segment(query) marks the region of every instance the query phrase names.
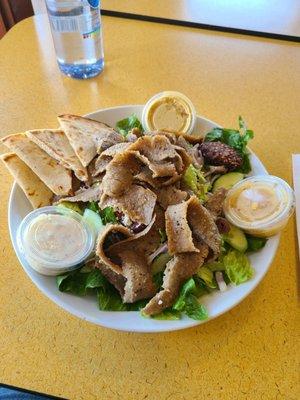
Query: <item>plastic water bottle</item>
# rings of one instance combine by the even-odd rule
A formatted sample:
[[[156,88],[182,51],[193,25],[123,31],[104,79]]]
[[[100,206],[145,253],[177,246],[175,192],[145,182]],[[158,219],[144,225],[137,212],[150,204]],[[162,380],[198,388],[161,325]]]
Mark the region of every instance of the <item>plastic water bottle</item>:
[[[99,74],[103,69],[104,65],[104,61],[102,39],[102,31],[99,0],[46,0],[47,9],[58,63],[60,70],[65,74],[73,78],[84,79],[93,77]]]

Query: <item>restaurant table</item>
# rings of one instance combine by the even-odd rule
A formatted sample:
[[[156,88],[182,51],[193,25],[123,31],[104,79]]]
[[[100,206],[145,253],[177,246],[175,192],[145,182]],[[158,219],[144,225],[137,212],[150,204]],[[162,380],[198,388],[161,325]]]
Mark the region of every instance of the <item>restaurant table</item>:
[[[299,320],[297,314],[297,283],[294,220],[283,231],[277,254],[267,275],[257,288],[240,304],[222,316],[192,329],[160,334],[141,334],[120,332],[93,325],[68,314],[43,295],[28,278],[19,263],[11,245],[7,223],[8,200],[13,180],[4,167],[0,167],[1,189],[0,224],[1,245],[0,305],[0,382],[72,399],[159,399],[168,400],[195,399],[230,400],[234,399],[295,400],[299,397],[297,362],[299,354],[297,343]],[[57,127],[56,115],[64,113],[83,114],[107,107],[128,104],[142,104],[152,95],[163,90],[178,90],[190,97],[199,113],[226,127],[236,127],[238,115],[242,115],[256,134],[251,146],[271,174],[277,175],[291,183],[291,154],[300,150],[299,119],[300,89],[300,67],[299,46],[293,43],[202,31],[195,29],[107,17],[103,17],[106,66],[103,74],[88,81],[73,80],[61,74],[57,67],[46,16],[28,18],[17,25],[0,41],[0,98],[1,136],[33,128]]]
[[[101,9],[107,14],[127,14],[127,17],[141,16],[161,20],[170,20],[176,23],[189,22],[196,25],[205,25],[211,29],[216,29],[216,27],[230,28],[240,30],[247,30],[253,32],[261,32],[278,35],[284,35],[300,39],[300,7],[299,0],[290,0],[280,1],[276,0],[262,1],[257,0],[253,1],[221,0],[152,0],[122,0],[101,0]]]

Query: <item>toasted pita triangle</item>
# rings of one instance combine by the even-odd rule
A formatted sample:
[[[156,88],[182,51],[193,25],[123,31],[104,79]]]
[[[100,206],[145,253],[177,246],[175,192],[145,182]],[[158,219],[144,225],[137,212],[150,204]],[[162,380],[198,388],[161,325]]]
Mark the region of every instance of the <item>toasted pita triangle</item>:
[[[56,129],[42,129],[40,130],[31,130],[26,132],[26,135],[43,150],[65,167],[69,169],[73,170],[78,179],[82,181],[88,181],[88,174],[86,169],[81,163],[70,144],[68,139],[63,131]]]
[[[0,156],[5,165],[23,191],[33,207],[33,208],[37,208],[45,206],[50,205],[53,195],[51,191],[39,178],[15,153],[7,153]]]
[[[13,134],[0,139],[12,152],[16,153],[21,160],[26,163],[29,168],[48,186],[51,191],[57,195],[69,195],[72,191],[72,176],[70,171],[61,165],[38,146],[34,143],[24,134]]]
[[[122,142],[123,140],[122,136],[105,124],[100,122],[79,116],[66,114],[58,117],[61,128],[65,133],[68,138],[70,143],[83,166],[87,166],[96,155],[99,152],[114,144]]]

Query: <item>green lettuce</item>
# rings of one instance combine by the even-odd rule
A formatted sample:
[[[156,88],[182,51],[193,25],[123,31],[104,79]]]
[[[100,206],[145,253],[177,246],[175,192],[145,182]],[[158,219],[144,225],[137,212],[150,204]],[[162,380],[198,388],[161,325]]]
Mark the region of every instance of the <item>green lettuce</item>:
[[[208,314],[206,309],[204,305],[200,304],[198,299],[196,295],[198,294],[197,286],[194,278],[191,278],[186,281],[182,287],[179,295],[175,303],[172,308],[173,310],[180,311],[184,313],[191,318],[197,320],[203,320],[208,318]]]
[[[92,201],[88,203],[87,208],[95,212],[99,213],[99,207],[97,202],[96,201]]]
[[[152,319],[163,320],[179,320],[181,317],[181,313],[171,308],[170,308],[163,311],[159,314],[151,316]],[[144,316],[143,313],[142,315]]]
[[[214,275],[211,269],[207,266],[203,265],[198,271],[197,273],[198,277],[202,279],[207,287],[211,288],[213,289],[217,287],[216,281],[215,280]]]
[[[59,202],[58,206],[67,208],[80,214],[83,215],[84,210],[83,209],[79,204],[75,202],[64,201],[60,203]]]
[[[254,271],[250,263],[248,258],[245,254],[240,252],[236,250],[230,250],[222,259],[222,263],[223,263],[226,274],[231,283],[238,285],[247,281],[253,277]]]
[[[100,210],[100,216],[102,221],[104,225],[108,223],[116,223],[117,221],[116,214],[115,216],[114,209],[111,207],[107,207],[102,210]]]
[[[243,162],[242,167],[236,170],[245,173],[251,172],[251,166],[249,157],[249,153],[247,149],[247,145],[250,139],[254,138],[254,134],[252,130],[248,130],[244,121],[240,115],[239,118],[239,130],[220,128],[215,128],[205,135],[205,141],[219,141],[228,145],[235,149],[243,158]]]
[[[196,168],[191,164],[190,164],[188,168],[186,170],[183,176],[183,181],[194,193],[199,199],[200,200],[204,202],[207,198],[207,193],[210,189],[211,184],[207,182],[202,171],[201,170]]]
[[[124,119],[117,122],[116,127],[117,131],[125,137],[127,136],[130,131],[134,128],[136,128],[140,129],[141,132],[143,132],[143,128],[141,123],[137,117],[136,114],[133,114],[127,118]]]
[[[57,288],[62,292],[66,292],[80,296],[84,296],[91,292],[97,295],[99,309],[105,311],[138,311],[145,306],[148,300],[142,300],[132,304],[125,304],[123,303],[119,293],[106,279],[98,269],[91,269],[85,266],[80,269],[57,277],[56,278]]]
[[[247,243],[248,241],[248,246],[247,251],[250,252],[255,252],[263,248],[265,245],[267,241],[267,239],[266,238],[256,237],[250,235],[246,235]]]
[[[167,239],[166,231],[163,229],[159,228],[158,230],[160,237],[160,244],[163,244]]]
[[[94,289],[99,287],[104,283],[105,279],[99,270],[88,270],[82,269],[78,269],[80,270],[73,271],[56,277],[56,281],[58,289],[62,292],[67,292],[75,295],[82,296],[86,295],[89,289]]]
[[[187,297],[185,306],[184,311],[187,316],[195,320],[204,320],[208,318],[208,314],[207,310],[205,306],[199,303],[199,301],[196,296],[195,296],[191,294]]]

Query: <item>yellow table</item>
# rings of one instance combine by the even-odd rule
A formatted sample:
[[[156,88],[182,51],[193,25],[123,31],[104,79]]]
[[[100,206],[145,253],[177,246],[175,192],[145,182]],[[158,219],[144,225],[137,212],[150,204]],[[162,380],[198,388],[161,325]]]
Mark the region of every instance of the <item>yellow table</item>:
[[[11,245],[7,227],[7,204],[13,178],[1,166],[0,247],[1,262],[0,287],[1,304],[0,309],[0,381],[6,383],[73,399],[126,399],[168,400],[196,399],[229,400],[238,399],[257,400],[296,400],[299,396],[297,381],[297,329],[296,270],[294,226],[293,220],[283,232],[280,247],[270,270],[260,286],[238,306],[226,314],[208,323],[189,330],[162,334],[134,334],[117,332],[87,323],[68,314],[42,295],[27,277],[18,262]],[[33,128],[56,126],[56,114],[68,112],[83,114],[101,108],[124,104],[140,104],[157,92],[166,89],[180,90],[192,99],[199,113],[225,126],[236,126],[238,114],[242,114],[256,134],[251,146],[271,172],[291,182],[291,152],[300,152],[299,117],[300,69],[299,46],[290,43],[211,33],[185,28],[104,17],[104,33],[106,64],[104,73],[97,78],[87,81],[76,81],[63,76],[58,72],[45,17],[26,19],[14,27],[0,42],[0,95],[1,135]]]
[[[266,32],[300,37],[300,13],[299,0],[290,0],[280,1],[276,0],[260,1],[212,0],[138,0],[101,0],[101,8],[105,10],[136,14],[154,17],[173,19],[181,21],[186,21],[211,25]]]

